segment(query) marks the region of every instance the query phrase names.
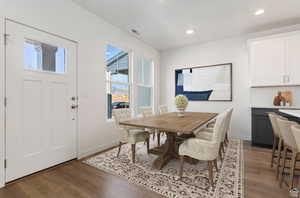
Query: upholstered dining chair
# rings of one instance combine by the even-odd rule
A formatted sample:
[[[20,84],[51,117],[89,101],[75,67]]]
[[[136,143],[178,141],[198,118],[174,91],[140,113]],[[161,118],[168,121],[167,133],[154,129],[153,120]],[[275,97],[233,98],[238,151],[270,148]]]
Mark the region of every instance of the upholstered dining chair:
[[[225,148],[223,148],[227,145],[226,140],[226,134],[227,134],[230,127],[231,120],[233,109],[232,107],[224,112],[225,116],[225,124],[223,132],[221,135],[221,140],[219,152],[219,156],[222,161],[224,159],[223,155],[225,155]],[[205,129],[198,131],[199,132],[195,133],[195,137],[198,138],[207,140],[211,140],[213,136],[213,134],[214,128],[203,128]],[[214,123],[213,127],[215,125]]]
[[[132,156],[132,162],[135,163],[135,161],[136,143],[141,142],[146,142],[147,144],[147,153],[149,153],[149,133],[147,132],[142,128],[131,127],[118,124],[122,121],[129,120],[131,117],[131,110],[127,108],[125,109],[114,109],[112,113],[116,124],[122,133],[122,136],[120,141],[117,156],[118,158],[121,150],[122,144],[127,143],[131,144]]]
[[[140,109],[140,113],[141,112],[143,117],[145,118],[148,117],[153,116],[153,114],[152,107],[141,107]],[[156,133],[157,135],[157,142],[159,147],[160,145],[160,131],[153,129],[144,129],[151,135],[153,135],[153,141],[155,138]]]
[[[221,145],[222,143],[222,149],[225,144],[226,146],[229,141],[228,139],[228,135],[230,128],[231,121],[232,117],[232,114],[234,109],[233,108],[229,108],[227,111],[226,124],[225,128],[225,132],[223,133],[222,140]],[[224,152],[224,149],[223,150]]]
[[[295,138],[291,130],[292,125],[297,125],[297,123],[292,121],[285,120],[278,118],[277,117],[277,121],[279,129],[283,139],[284,145],[283,156],[283,160],[282,165],[280,169],[280,186],[281,188],[284,178],[286,168],[288,171],[289,169],[288,173],[290,178],[288,182],[289,189],[293,187],[293,181],[295,165],[297,156],[299,152],[296,142]],[[292,155],[291,160],[290,167],[288,167],[286,163],[287,159],[287,152],[290,151]]]
[[[209,180],[210,185],[213,186],[213,166],[215,166],[216,171],[218,171],[217,162],[218,154],[222,136],[222,133],[224,133],[225,127],[225,122],[226,114],[224,113],[217,116],[216,122],[214,126],[213,133],[211,140],[206,140],[198,138],[190,138],[186,140],[179,146],[180,164],[179,172],[179,176],[181,179],[183,175],[183,171],[184,161],[186,156],[196,159],[208,162],[208,166]]]
[[[160,105],[159,108],[159,112],[160,116],[162,114],[164,114],[168,112],[168,108],[167,105]]]
[[[286,118],[281,116],[274,112],[273,112],[268,113],[268,114],[271,124],[273,131],[273,143],[271,159],[271,167],[273,167],[275,163],[276,165],[276,175],[278,179],[279,174],[280,162],[281,157],[282,147],[284,144],[283,140],[278,124],[277,119],[285,120],[289,120]],[[277,152],[276,150],[277,147]],[[276,158],[276,162],[275,160]]]
[[[224,111],[230,113],[228,118],[229,120],[229,125],[227,131],[226,130],[224,142],[226,144],[229,142],[228,137],[228,135],[230,124],[231,119],[233,111],[233,107],[230,108],[228,108],[228,109]],[[206,130],[207,128],[207,132],[211,132],[214,130],[212,130],[214,126],[215,122],[215,120],[211,122],[207,125]]]

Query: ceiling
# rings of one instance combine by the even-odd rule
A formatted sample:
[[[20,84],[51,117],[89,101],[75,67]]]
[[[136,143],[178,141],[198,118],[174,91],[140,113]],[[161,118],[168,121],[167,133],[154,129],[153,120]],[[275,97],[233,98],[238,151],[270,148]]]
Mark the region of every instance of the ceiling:
[[[296,24],[300,23],[300,0],[72,0],[76,3],[99,16],[103,18],[110,23],[128,32],[135,28],[140,34],[138,38],[148,44],[160,50],[164,50],[179,47],[190,44],[203,42],[237,36],[242,34],[249,33]],[[254,12],[259,9],[265,9],[265,14],[255,17]],[[196,34],[190,35],[185,35],[186,29],[194,29]]]

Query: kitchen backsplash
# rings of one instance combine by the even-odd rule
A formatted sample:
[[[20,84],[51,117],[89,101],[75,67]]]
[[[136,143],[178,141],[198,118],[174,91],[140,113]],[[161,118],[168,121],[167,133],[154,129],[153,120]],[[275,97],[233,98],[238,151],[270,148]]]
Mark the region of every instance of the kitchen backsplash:
[[[295,106],[300,107],[300,87],[273,87],[271,88],[251,88],[251,95],[250,93],[251,100],[250,98],[251,103],[251,107],[268,107],[273,106],[273,101],[275,96],[277,95],[278,91],[291,91],[293,96],[293,105],[291,106]]]

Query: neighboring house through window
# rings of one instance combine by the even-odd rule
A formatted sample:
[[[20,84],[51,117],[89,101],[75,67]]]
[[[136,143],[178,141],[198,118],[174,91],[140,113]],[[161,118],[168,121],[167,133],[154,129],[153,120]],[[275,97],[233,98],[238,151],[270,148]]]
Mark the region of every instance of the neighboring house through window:
[[[129,108],[130,106],[130,93],[129,70],[129,53],[126,51],[120,49],[111,45],[106,45],[106,74],[107,82],[107,118],[110,119],[112,118],[112,109]]]

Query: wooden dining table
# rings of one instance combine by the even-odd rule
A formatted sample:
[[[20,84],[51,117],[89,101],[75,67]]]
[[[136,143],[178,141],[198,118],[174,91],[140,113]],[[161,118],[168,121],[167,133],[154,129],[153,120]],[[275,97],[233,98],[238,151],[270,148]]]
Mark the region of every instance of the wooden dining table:
[[[215,118],[217,115],[216,113],[196,112],[185,112],[183,117],[179,117],[176,112],[159,115],[154,115],[149,117],[133,119],[119,122],[121,123],[118,124],[122,125],[150,129],[156,129],[157,131],[166,133],[167,138],[164,144],[155,148],[150,149],[150,153],[157,154],[160,156],[153,162],[153,168],[157,169],[161,169],[171,160],[178,157],[178,133],[185,135],[193,134],[193,132],[202,127]]]

